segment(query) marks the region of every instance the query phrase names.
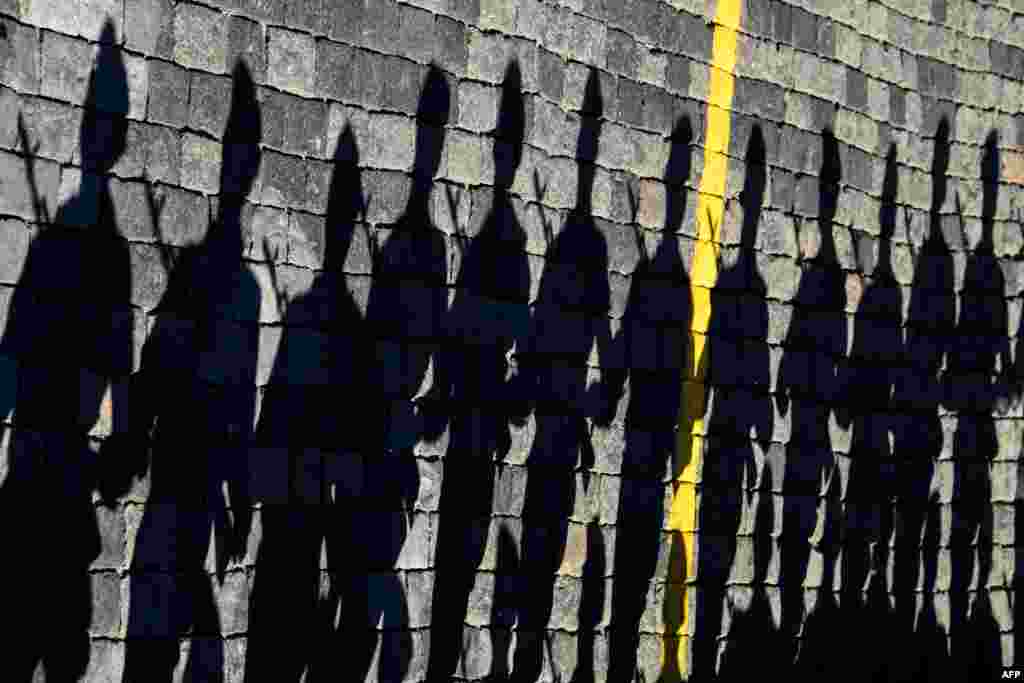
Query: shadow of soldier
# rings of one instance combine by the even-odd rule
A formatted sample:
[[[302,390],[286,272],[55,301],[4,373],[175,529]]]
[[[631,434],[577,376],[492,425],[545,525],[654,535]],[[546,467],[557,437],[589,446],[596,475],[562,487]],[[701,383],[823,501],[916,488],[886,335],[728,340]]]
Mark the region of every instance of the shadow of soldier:
[[[596,167],[594,163],[602,124],[603,102],[597,72],[591,69],[585,88],[576,151],[578,167],[577,197],[561,231],[555,236],[550,226],[545,226],[548,243],[536,300],[529,323],[524,352],[516,352],[522,392],[532,405],[537,429],[527,462],[528,473],[522,513],[523,535],[521,566],[523,579],[512,680],[521,683],[533,683],[541,676],[546,649],[550,650],[549,622],[553,612],[553,596],[559,582],[558,570],[566,547],[569,521],[576,500],[578,467],[582,491],[586,489],[593,461],[586,407],[588,358],[595,345],[601,357],[606,357],[611,343],[609,317],[608,247],[592,216],[592,194]]]
[[[132,443],[141,449],[150,446],[149,491],[132,558],[124,676],[126,683],[175,680],[216,682],[224,679],[224,646],[213,581],[222,581],[228,561],[244,555],[251,515],[246,488],[248,478],[246,429],[252,430],[260,292],[254,278],[242,262],[242,205],[259,168],[260,115],[249,69],[239,61],[234,70],[231,109],[225,134],[218,217],[201,243],[188,246],[176,255],[164,254],[169,284],[155,311],[155,320],[143,350],[140,370],[132,387]],[[218,540],[214,549],[215,577],[208,572],[211,530]],[[155,224],[160,210],[150,196]],[[188,645],[183,665],[182,642]]]
[[[100,538],[92,497],[102,471],[88,433],[95,426],[123,429],[123,389],[133,361],[133,318],[130,307],[131,279],[127,245],[118,232],[107,174],[125,150],[129,93],[124,63],[114,43],[114,24],[108,19],[102,30],[97,60],[90,75],[78,144],[82,168],[80,187],[51,220],[38,194],[25,128],[19,120],[38,226],[14,295],[0,348],[17,362],[17,381],[3,414],[14,408],[14,425],[8,441],[7,472],[0,491],[0,509],[9,520],[21,518],[45,501],[45,510],[28,515],[34,522],[11,525],[6,544],[9,558],[22,558],[5,564],[0,579],[10,592],[9,609],[22,615],[4,662],[5,678],[16,681],[30,680],[40,667],[48,681],[76,681],[85,673],[90,657],[89,629],[93,618],[93,596],[89,568],[101,551]]]

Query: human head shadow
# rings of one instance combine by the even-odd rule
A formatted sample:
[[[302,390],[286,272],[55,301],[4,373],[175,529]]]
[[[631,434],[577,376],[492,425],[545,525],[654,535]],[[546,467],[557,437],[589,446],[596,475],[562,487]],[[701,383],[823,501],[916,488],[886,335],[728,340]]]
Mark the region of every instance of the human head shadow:
[[[687,187],[691,169],[693,134],[690,118],[682,117],[676,123],[669,141],[670,151],[663,178],[666,189],[665,221],[659,232],[649,234],[637,224],[635,200],[631,220],[639,259],[630,279],[630,289],[615,346],[615,359],[622,358],[622,372],[613,367],[601,371],[612,375],[616,384],[608,401],[612,409],[622,396],[628,401],[625,412],[625,447],[623,451],[617,521],[623,532],[617,536],[615,548],[615,582],[609,638],[608,681],[632,681],[637,665],[641,620],[657,564],[664,523],[663,496],[668,463],[672,460],[675,447],[675,431],[681,403],[680,391],[687,368],[691,314],[690,289],[687,265],[683,263],[679,235],[686,209]],[[658,243],[650,254],[649,241]]]
[[[440,506],[445,516],[438,537],[435,565],[434,603],[446,607],[433,615],[427,680],[447,681],[454,675],[463,638],[462,631],[477,568],[483,558],[492,511],[495,481],[511,446],[510,423],[515,422],[513,403],[508,400],[509,387],[507,354],[522,343],[527,324],[530,277],[526,254],[526,237],[508,193],[518,168],[525,132],[525,111],[519,62],[511,61],[503,79],[494,145],[495,185],[484,218],[471,237],[460,225],[455,200],[446,186],[460,264],[453,301],[444,319],[446,346],[440,359],[442,364],[435,376],[443,385],[440,392],[451,425],[445,457]]]
[[[592,218],[592,197],[599,141],[603,125],[604,103],[599,81],[593,69],[589,72],[580,113],[580,127],[575,150],[575,157],[577,161],[577,190],[574,211],[582,218]]]
[[[233,68],[231,101],[228,119],[222,141],[222,161],[220,169],[220,190],[217,219],[205,237],[204,244],[212,257],[239,261],[242,247],[244,229],[241,212],[260,169],[262,118],[250,69],[244,61],[238,60]]]
[[[80,152],[83,169],[100,174],[109,172],[125,151],[127,135],[129,103],[126,67],[120,51],[114,45],[115,26],[108,17],[101,32],[96,64],[90,76],[80,132]]]
[[[748,613],[756,606],[751,595],[758,596],[757,607],[763,607],[763,581],[769,559],[761,541],[770,537],[771,529],[755,526],[771,493],[760,488],[772,484],[769,477],[764,484],[761,478],[772,437],[774,409],[769,392],[770,378],[768,335],[767,287],[756,263],[756,249],[768,174],[766,147],[762,128],[757,124],[752,128],[744,161],[746,174],[739,198],[742,216],[738,247],[729,251],[730,263],[721,270],[711,294],[711,309],[708,327],[710,356],[707,381],[711,385],[708,430],[710,453],[705,460],[702,481],[716,495],[705,499],[701,509],[701,526],[709,540],[700,544],[699,565],[708,589],[699,614],[709,629],[694,642],[694,673],[700,676],[722,675],[718,637],[728,635],[731,651],[723,662],[733,662],[752,656],[762,657],[763,643],[746,642],[744,634],[718,634],[725,606],[730,625],[759,618],[763,623],[765,615]],[[763,580],[755,583],[750,594],[729,592],[727,582],[738,557],[754,556],[754,570]],[[758,637],[760,641],[771,636],[770,629]]]
[[[521,68],[517,59],[512,59],[507,66],[503,77],[495,136],[494,160],[495,176],[494,186],[499,193],[507,194],[514,181],[521,162],[526,131],[526,110],[522,90],[522,81]]]
[[[594,459],[587,421],[587,360],[595,344],[600,358],[607,358],[611,343],[609,318],[608,245],[592,213],[591,197],[595,172],[594,164],[604,108],[597,72],[591,69],[586,82],[580,116],[580,130],[576,148],[578,175],[577,199],[557,234],[545,215],[541,217],[547,248],[523,352],[517,351],[517,370],[523,373],[535,424],[523,510],[524,533],[522,562],[524,583],[520,606],[514,679],[533,682],[542,673],[544,650],[550,646],[547,625],[553,609],[552,588],[567,539],[569,519],[575,503],[577,465],[585,489]],[[535,195],[541,199],[545,194],[535,175]]]
[[[84,174],[75,194],[51,217],[39,192],[33,160],[39,146],[30,149],[23,120],[18,120],[37,232],[32,240],[10,306],[1,343],[4,353],[17,361],[16,379],[4,391],[3,415],[14,409],[14,426],[7,444],[7,469],[0,493],[0,509],[13,521],[47,500],[46,514],[33,516],[34,523],[12,525],[4,546],[11,557],[33,557],[29,563],[8,563],[0,578],[12,591],[9,608],[25,616],[9,646],[4,675],[14,681],[31,680],[42,671],[48,681],[77,681],[86,671],[90,656],[89,632],[93,601],[89,565],[100,553],[100,535],[91,496],[103,476],[87,434],[101,416],[105,393],[109,393],[113,429],[123,429],[123,407],[119,381],[130,373],[132,364],[131,283],[126,243],[119,236],[105,175],[124,152],[128,91],[123,59],[110,40],[101,45],[89,78],[79,136],[78,158]],[[110,39],[115,28],[108,19],[100,36]]]

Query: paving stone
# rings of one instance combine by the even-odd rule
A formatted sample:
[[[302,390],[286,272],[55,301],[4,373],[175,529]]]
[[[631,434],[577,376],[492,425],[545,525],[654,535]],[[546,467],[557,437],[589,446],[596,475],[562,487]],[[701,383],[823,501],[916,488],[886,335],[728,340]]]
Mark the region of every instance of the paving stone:
[[[390,57],[385,64],[385,89],[382,103],[386,108],[409,115],[414,115],[417,109],[421,88],[426,76],[427,67],[396,57]]]
[[[365,0],[365,6],[362,25],[362,41],[365,46],[379,52],[391,53],[396,52],[398,44],[399,28],[399,8],[394,0]]]
[[[262,187],[261,196],[263,203],[284,207],[295,205],[305,206],[306,196],[306,173],[303,160],[299,158],[281,154],[271,151],[266,151],[262,157],[260,183]]]
[[[505,37],[498,34],[487,34],[472,30],[467,36],[468,50],[468,64],[467,75],[472,78],[481,80],[491,83],[500,83],[503,77],[506,64],[505,58],[507,45]]]
[[[435,34],[435,17],[432,13],[418,8],[407,6],[402,6],[399,11],[399,22],[398,51],[406,58],[422,63],[428,63],[433,58],[437,42]]]
[[[638,65],[638,58],[636,44],[632,37],[627,33],[613,29],[607,32],[606,40],[607,50],[607,66],[611,71],[629,78],[636,78]]]
[[[83,9],[80,3],[66,3],[59,0],[38,0],[37,2],[25,3],[19,6],[18,17],[32,25],[75,36],[79,34]]]
[[[24,26],[0,17],[0,30],[4,31],[5,41],[4,46],[0,53],[0,82],[25,93],[34,93],[39,91],[40,86],[39,51],[37,47],[38,37],[37,31],[29,26]],[[61,54],[60,46],[50,45],[49,59],[58,61],[57,69],[60,69],[60,62],[67,57]],[[54,70],[42,73],[54,75]],[[58,70],[57,78],[61,77]]]
[[[23,118],[30,148],[35,149],[36,155],[63,162],[70,162],[79,144],[79,135],[82,117],[82,110],[63,102],[41,99],[29,99],[24,104],[20,113]],[[22,142],[11,140],[20,148]]]
[[[95,49],[86,41],[67,37],[60,34],[45,32],[42,41],[42,63],[41,94],[81,105],[86,97]]]
[[[0,259],[0,281],[10,284],[16,284],[20,278],[25,260],[27,256],[32,233],[24,222],[14,219],[7,219],[0,222],[0,237],[9,247]]]
[[[538,75],[540,92],[555,102],[562,101],[565,76],[565,64],[561,57],[541,48],[538,54]]]
[[[355,72],[358,52],[347,45],[326,40],[318,40],[316,47],[316,90],[322,96],[341,101],[354,101],[358,99],[359,90]]]
[[[461,126],[473,132],[490,132],[496,128],[498,115],[498,103],[499,89],[481,84],[469,82],[464,82],[460,84],[458,96],[461,106],[459,110]]]
[[[174,60],[188,68],[202,69],[216,73],[227,73],[227,35],[225,15],[208,8],[188,3],[181,3],[175,7],[174,24]]]
[[[360,86],[359,98],[363,106],[373,109],[382,107],[386,99],[387,85],[387,61],[380,59],[378,55],[368,51],[360,51],[358,65],[358,78]]]
[[[362,40],[362,31],[365,14],[365,7],[363,2],[353,2],[349,3],[340,3],[333,8],[330,16],[329,35],[331,39],[341,41],[351,45],[360,45]]]
[[[156,56],[167,59],[173,58],[174,43],[173,16],[173,4],[168,0],[124,0],[124,14],[125,18],[124,31],[125,43],[130,49],[139,51],[147,55]]]
[[[468,52],[465,29],[464,25],[448,18],[439,16],[436,24],[437,40],[435,51],[435,58],[441,67],[453,73],[460,75],[465,73],[468,65]]]
[[[333,11],[333,3],[329,3],[324,0],[293,0],[285,4],[285,23],[290,27],[318,34],[326,33],[330,16]]]
[[[24,162],[21,157],[0,151],[0,181],[7,190],[0,195],[0,213],[15,215],[34,222],[38,219],[31,198],[32,194],[30,190]],[[55,215],[59,186],[60,170],[58,164],[40,159],[33,162],[34,179],[40,199],[49,215]]]
[[[186,70],[174,64],[157,60],[151,60],[148,69],[151,94],[148,103],[148,117],[150,121],[176,127],[182,127],[188,123],[189,115],[189,78]]]
[[[221,146],[218,142],[187,132],[182,138],[181,157],[181,181],[184,186],[207,194],[217,194],[219,187],[222,153]]]
[[[268,82],[277,88],[303,96],[312,96],[315,91],[315,67],[316,49],[314,39],[306,34],[279,29],[271,28],[268,32],[268,65]]]
[[[326,139],[328,108],[323,102],[302,99],[298,99],[287,110],[284,146],[285,150],[305,156],[322,157],[326,151],[327,143]]]
[[[219,139],[223,135],[229,114],[230,98],[226,95],[231,92],[231,78],[224,76],[219,76],[198,72],[192,72],[189,93],[189,127],[209,134]]]

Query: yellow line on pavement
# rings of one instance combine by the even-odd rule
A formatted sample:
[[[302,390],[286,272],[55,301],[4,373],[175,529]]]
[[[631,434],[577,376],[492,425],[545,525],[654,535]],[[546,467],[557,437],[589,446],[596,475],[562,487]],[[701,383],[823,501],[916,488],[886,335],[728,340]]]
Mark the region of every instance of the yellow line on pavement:
[[[695,535],[697,528],[696,487],[701,467],[703,420],[706,391],[704,382],[709,352],[706,333],[711,314],[711,289],[716,282],[719,244],[719,232],[724,213],[731,123],[730,115],[735,83],[736,43],[741,11],[741,0],[719,0],[715,16],[703,169],[700,182],[697,209],[698,236],[690,270],[693,311],[689,341],[688,371],[683,384],[673,472],[672,497],[669,525],[673,545],[670,584],[666,593],[665,620],[669,633],[663,661],[663,681],[682,680],[688,676],[688,642],[693,629],[687,604],[686,588],[695,573]],[[718,628],[710,623],[706,628]]]

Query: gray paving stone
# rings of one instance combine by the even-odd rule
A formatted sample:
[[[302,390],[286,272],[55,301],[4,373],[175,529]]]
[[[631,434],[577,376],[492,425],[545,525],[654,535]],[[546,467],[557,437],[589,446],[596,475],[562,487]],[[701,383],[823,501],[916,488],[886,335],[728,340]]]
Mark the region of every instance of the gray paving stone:
[[[224,73],[228,70],[227,57],[227,36],[225,16],[209,8],[187,3],[182,3],[175,7],[174,20],[174,60],[186,67],[202,69],[217,73]]]
[[[149,98],[148,115],[150,121],[176,127],[182,127],[188,123],[189,115],[189,76],[186,70],[174,64],[152,59],[149,63],[149,80],[151,93]]]

